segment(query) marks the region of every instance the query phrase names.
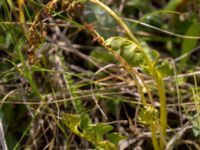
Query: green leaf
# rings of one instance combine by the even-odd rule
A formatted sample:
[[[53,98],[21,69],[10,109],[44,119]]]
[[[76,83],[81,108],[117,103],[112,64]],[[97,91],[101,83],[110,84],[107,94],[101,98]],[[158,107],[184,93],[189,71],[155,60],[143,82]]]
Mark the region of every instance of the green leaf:
[[[121,51],[121,56],[127,61],[129,65],[136,66],[138,66],[144,63],[144,53],[142,53],[136,49],[135,45],[128,45],[130,46],[126,46],[125,45],[124,50]]]
[[[112,130],[114,128],[110,125],[106,125],[102,123],[99,123],[95,124],[89,124],[87,128],[85,128],[84,133],[84,134],[88,136],[92,135],[92,137],[95,137],[96,142],[99,142],[103,140],[103,135],[108,132]]]
[[[107,39],[104,44],[107,46],[111,46],[114,50],[118,50],[122,48],[124,46],[132,44],[126,39],[121,37],[112,37],[108,39]]]
[[[145,62],[144,57],[145,53],[139,50],[137,45],[131,41],[129,41],[129,40],[122,37],[110,37],[112,38],[107,39],[104,44],[107,46],[108,46],[119,52],[120,56],[124,58],[127,62],[129,65],[136,66],[143,64]]]
[[[89,123],[89,118],[86,116],[82,118],[78,115],[72,114],[64,114],[63,116],[65,125],[73,132],[79,136],[89,141],[100,148],[102,148],[106,150],[110,150],[111,149],[115,150],[117,149],[115,145],[112,143],[106,140],[103,140],[103,135],[110,131],[114,129],[113,128],[111,125],[107,125],[102,123],[93,124]],[[79,127],[81,128],[78,128]],[[79,131],[80,130],[82,131]]]
[[[127,137],[120,135],[119,133],[113,132],[112,134],[111,132],[108,136],[109,141],[110,141],[116,145],[120,142],[118,141],[120,141],[127,138]]]
[[[116,145],[108,141],[102,141],[98,143],[96,147],[97,150],[117,150],[117,147],[115,146]]]
[[[83,130],[87,129],[90,122],[90,118],[86,115],[85,116],[84,115],[82,119],[81,117],[80,128]]]
[[[176,10],[177,6],[183,1],[181,0],[170,0],[164,9],[167,10],[171,10],[172,11]]]
[[[124,46],[129,45],[131,44],[126,41],[128,40],[118,37],[114,38],[113,38],[110,45],[112,45],[110,46],[114,48],[113,49],[117,50],[122,48]]]
[[[76,134],[80,136],[82,136],[81,132],[79,132],[78,127],[80,123],[81,119],[79,115],[71,114],[66,113],[63,117],[65,119],[63,119],[66,126],[72,131]]]
[[[182,48],[181,55],[182,55],[189,52],[191,50],[196,47],[198,40],[199,39],[184,39],[182,43],[181,50]],[[200,23],[196,20],[194,20],[194,21],[189,27],[185,34],[185,35],[190,36],[199,36],[200,34]],[[187,63],[188,57],[185,58],[181,60],[181,64],[182,66],[185,65],[186,61]]]
[[[97,123],[94,127],[94,129],[93,127],[95,134],[96,132],[97,137],[101,139],[102,137],[103,139],[103,135],[108,132],[114,129],[113,128],[111,125],[106,125],[102,123]]]

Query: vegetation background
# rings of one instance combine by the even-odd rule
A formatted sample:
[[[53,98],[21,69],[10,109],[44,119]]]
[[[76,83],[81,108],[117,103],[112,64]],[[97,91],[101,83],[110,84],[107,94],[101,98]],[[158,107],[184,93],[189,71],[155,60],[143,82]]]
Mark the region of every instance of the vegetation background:
[[[200,62],[199,58],[200,20],[200,0],[194,0],[101,0],[15,0],[0,0],[0,7],[0,142],[0,149],[5,150],[21,149],[30,150],[42,150],[85,149],[126,150],[130,149],[145,150],[158,149],[175,150],[200,150],[200,107],[199,86]]]

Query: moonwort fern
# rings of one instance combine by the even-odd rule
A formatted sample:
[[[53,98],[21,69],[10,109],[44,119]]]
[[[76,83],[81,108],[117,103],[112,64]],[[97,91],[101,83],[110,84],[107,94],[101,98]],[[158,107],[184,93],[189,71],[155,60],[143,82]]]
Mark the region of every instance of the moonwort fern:
[[[125,38],[121,37],[111,37],[104,42],[104,46],[108,49],[114,50],[114,51],[128,63],[128,65],[135,67],[139,67],[141,68],[150,74],[154,79],[159,93],[161,106],[160,107],[160,124],[161,137],[162,135],[160,142],[161,144],[160,149],[164,149],[164,144],[163,137],[165,137],[166,133],[167,118],[166,107],[166,100],[165,93],[164,84],[162,80],[163,75],[166,75],[166,71],[167,73],[171,69],[170,65],[168,61],[163,61],[163,62],[159,64],[158,62],[159,58],[159,54],[158,52],[154,50],[150,51],[150,53],[146,53],[142,47],[134,42]],[[158,144],[156,141],[156,137],[155,139],[156,134],[154,134],[154,137],[152,137],[153,144],[155,144],[154,148],[158,150]],[[147,123],[151,125],[151,129],[156,130],[155,126],[157,126],[157,124]],[[146,103],[144,103],[144,107],[147,107]],[[151,110],[152,112],[152,106],[151,109],[147,109],[146,111]],[[155,130],[151,132],[155,133]]]

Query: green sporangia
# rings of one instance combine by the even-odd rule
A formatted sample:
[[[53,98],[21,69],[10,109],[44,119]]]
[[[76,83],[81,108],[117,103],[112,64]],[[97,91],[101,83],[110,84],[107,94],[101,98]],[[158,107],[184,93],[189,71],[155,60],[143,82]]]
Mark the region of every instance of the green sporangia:
[[[151,124],[155,124],[157,121],[158,117],[158,113],[157,109],[150,105],[146,105],[145,107],[140,110],[138,119],[140,123],[141,123],[148,126]]]

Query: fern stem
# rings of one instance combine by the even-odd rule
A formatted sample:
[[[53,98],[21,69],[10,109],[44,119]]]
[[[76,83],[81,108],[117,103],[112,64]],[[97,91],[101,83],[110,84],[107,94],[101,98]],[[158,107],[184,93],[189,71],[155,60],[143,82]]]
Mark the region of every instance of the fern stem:
[[[157,88],[159,96],[160,102],[160,149],[163,150],[165,146],[166,129],[167,123],[167,118],[166,101],[166,97],[165,93],[164,83],[160,74],[157,70],[155,66],[151,63],[151,61],[147,55],[145,53],[142,47],[139,47],[139,50],[145,54],[146,55],[144,55],[148,65],[152,73],[152,77],[153,76],[156,83]]]
[[[156,133],[156,125],[152,123],[150,126],[152,134],[152,141],[154,149],[155,150],[159,150],[159,147]]]
[[[159,96],[160,102],[160,149],[163,150],[165,146],[166,129],[167,123],[167,118],[166,101],[166,97],[165,92],[164,83],[160,74],[157,70],[155,66],[153,65],[152,64],[148,57],[146,56],[148,55],[145,55],[148,65],[151,68],[152,72],[152,76],[153,76],[156,83],[157,88]]]
[[[155,79],[157,84],[157,88],[159,93],[160,103],[160,134],[161,132],[160,141],[160,148],[161,150],[164,149],[165,143],[166,132],[167,120],[166,102],[165,90],[163,81],[158,72],[156,70],[157,74],[157,78]]]

